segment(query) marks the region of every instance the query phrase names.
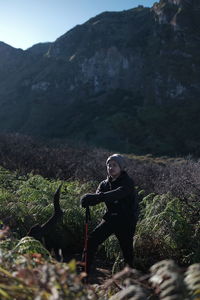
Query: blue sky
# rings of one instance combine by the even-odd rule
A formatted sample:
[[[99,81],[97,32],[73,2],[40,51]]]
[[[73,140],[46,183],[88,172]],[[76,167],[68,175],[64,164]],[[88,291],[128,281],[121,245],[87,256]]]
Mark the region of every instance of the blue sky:
[[[73,27],[78,24],[82,24],[90,18],[104,11],[118,11],[130,9],[141,4],[148,7],[151,7],[155,1],[149,0],[0,0],[0,40],[16,48],[26,49],[39,42],[44,42],[53,41]]]

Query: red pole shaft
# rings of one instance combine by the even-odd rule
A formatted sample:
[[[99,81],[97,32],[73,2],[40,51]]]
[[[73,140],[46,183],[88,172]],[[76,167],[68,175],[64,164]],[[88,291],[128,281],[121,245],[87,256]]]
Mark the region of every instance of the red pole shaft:
[[[88,247],[88,223],[86,223],[85,228],[85,247],[84,245],[85,253],[85,262],[84,262],[85,264],[84,265],[86,274],[88,270],[87,266],[88,267],[87,255]]]

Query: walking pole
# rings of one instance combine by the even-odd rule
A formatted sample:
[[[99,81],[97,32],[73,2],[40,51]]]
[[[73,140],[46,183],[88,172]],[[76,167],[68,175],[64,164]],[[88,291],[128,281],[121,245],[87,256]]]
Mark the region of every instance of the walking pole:
[[[85,251],[84,260],[84,270],[87,275],[88,275],[88,224],[91,219],[90,211],[89,206],[86,207],[85,224],[85,238],[84,253]]]

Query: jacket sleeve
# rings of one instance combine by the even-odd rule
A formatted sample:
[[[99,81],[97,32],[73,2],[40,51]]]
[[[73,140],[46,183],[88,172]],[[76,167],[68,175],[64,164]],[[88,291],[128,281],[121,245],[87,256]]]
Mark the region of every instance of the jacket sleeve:
[[[103,180],[99,185],[96,191],[96,195],[97,194],[104,192],[104,189],[105,183]]]
[[[134,193],[134,186],[128,185],[124,186],[121,186],[113,190],[106,192],[100,192],[99,195],[100,199],[106,203],[111,203],[117,201],[119,201],[129,195],[133,193]]]

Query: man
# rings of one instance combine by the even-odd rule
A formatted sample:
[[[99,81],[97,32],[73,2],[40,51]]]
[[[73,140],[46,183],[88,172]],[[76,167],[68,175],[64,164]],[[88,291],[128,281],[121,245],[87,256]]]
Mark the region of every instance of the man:
[[[98,246],[106,240],[111,234],[115,234],[119,242],[123,255],[125,264],[133,268],[133,237],[137,221],[138,208],[138,204],[135,196],[134,183],[125,170],[126,165],[124,157],[119,154],[114,154],[108,158],[106,162],[108,178],[101,182],[95,194],[87,194],[82,197],[81,200],[82,207],[92,206],[102,202],[106,203],[107,211],[99,225],[93,230],[88,239],[87,256],[87,267],[86,272],[89,274],[92,261]]]

